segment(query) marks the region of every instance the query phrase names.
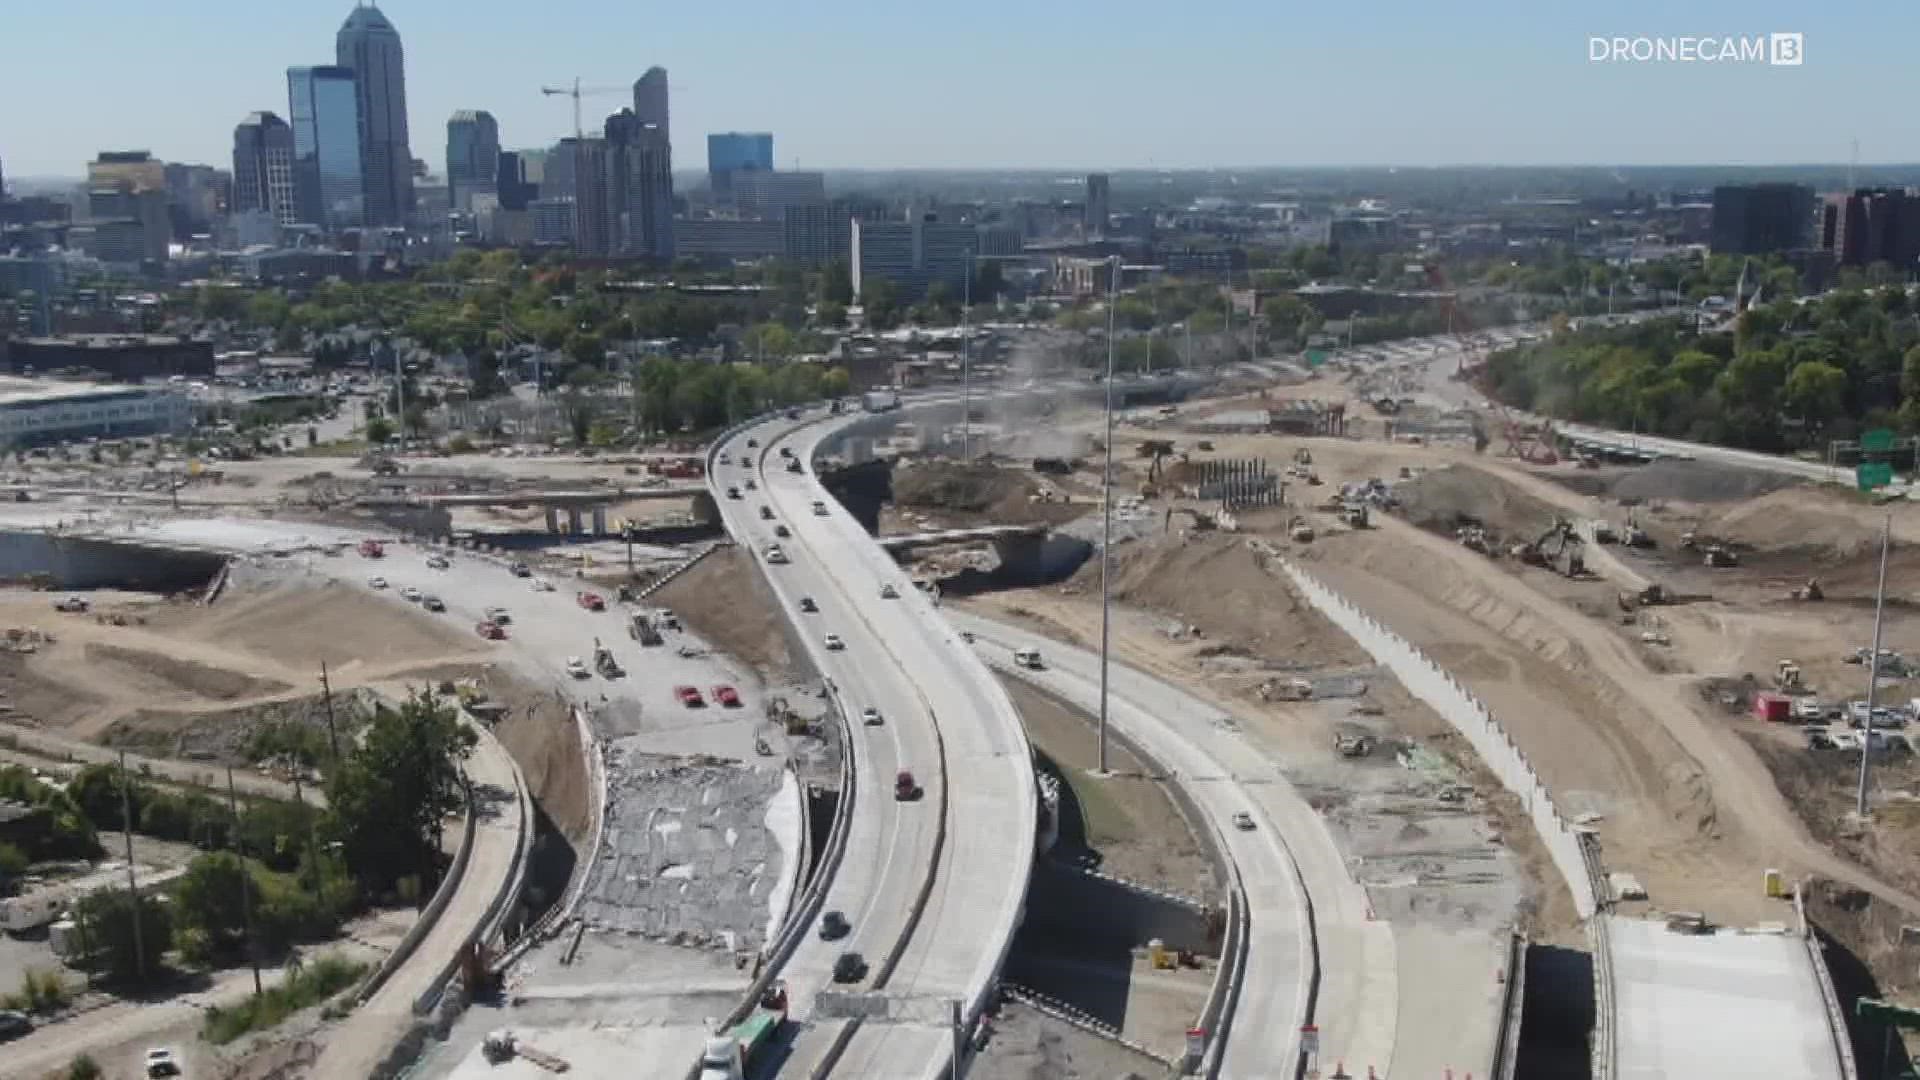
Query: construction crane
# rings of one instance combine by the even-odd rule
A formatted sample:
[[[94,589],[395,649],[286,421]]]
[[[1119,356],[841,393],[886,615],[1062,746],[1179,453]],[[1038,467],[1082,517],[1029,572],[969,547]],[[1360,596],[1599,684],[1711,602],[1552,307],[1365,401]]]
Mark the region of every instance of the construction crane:
[[[572,99],[573,120],[576,140],[584,140],[584,131],[582,123],[581,100],[582,96],[596,96],[614,94],[625,96],[632,93],[632,87],[606,86],[583,87],[577,76],[571,86],[553,87],[545,86],[541,87],[542,94],[549,96],[566,96]]]

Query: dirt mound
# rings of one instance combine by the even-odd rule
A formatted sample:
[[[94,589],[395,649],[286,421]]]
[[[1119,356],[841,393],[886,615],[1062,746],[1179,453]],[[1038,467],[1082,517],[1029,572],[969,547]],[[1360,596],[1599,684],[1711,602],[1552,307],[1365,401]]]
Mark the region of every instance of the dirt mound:
[[[1697,461],[1664,460],[1620,471],[1605,484],[1605,493],[1623,502],[1641,502],[1651,500],[1672,500],[1700,503],[1735,501],[1755,498],[1787,488],[1801,486],[1799,481],[1776,474]]]
[[[1780,490],[1755,498],[1723,513],[1708,517],[1701,531],[1761,550],[1801,555],[1819,560],[1843,560],[1878,552],[1879,535],[1876,521],[1870,524],[1855,515],[1862,507],[1847,495],[1810,488]]]
[[[1414,524],[1450,534],[1453,529],[1463,524],[1479,524],[1503,536],[1532,539],[1549,529],[1560,514],[1546,502],[1517,490],[1514,486],[1489,473],[1463,465],[1451,465],[1396,484],[1392,491],[1401,504],[1401,513]]]
[[[700,636],[722,651],[740,658],[772,680],[799,676],[779,606],[749,554],[738,546],[725,546],[653,594],[649,602],[672,609]]]
[[[896,469],[892,482],[894,499],[899,505],[965,511],[983,511],[1011,496],[1025,496],[1024,485],[1008,470],[994,465],[929,462]]]
[[[111,682],[131,692],[145,692],[160,696],[186,695],[222,701],[280,693],[290,688],[284,683],[145,650],[97,642],[86,642],[83,649],[88,668],[88,678]]]
[[[363,587],[342,582],[312,579],[298,582],[245,583],[228,591],[216,606],[185,612],[171,631],[185,637],[260,656],[291,668],[309,670],[324,661],[335,668],[355,661],[390,665],[410,658],[431,659],[480,651],[472,634],[459,632],[452,625],[414,617],[369,594]]]
[[[98,739],[102,745],[139,751],[152,756],[179,758],[249,768],[256,767],[265,756],[285,752],[294,745],[314,746],[329,738],[328,709],[324,695],[311,694],[278,701],[213,711],[178,711],[143,709],[110,724]],[[379,699],[371,690],[358,688],[333,694],[332,709],[335,729],[343,743],[349,742],[365,717],[370,716]],[[270,742],[255,738],[270,729],[279,734]]]
[[[591,802],[600,796],[590,788],[578,730],[565,699],[554,693],[529,687],[491,671],[482,681],[490,700],[504,707],[505,711],[492,730],[520,767],[532,796],[577,850],[590,839]]]
[[[1363,654],[1300,598],[1244,537],[1217,533],[1193,535],[1183,542],[1178,536],[1161,536],[1115,547],[1112,590],[1116,600],[1178,620],[1185,627],[1195,627],[1215,646],[1226,646],[1244,655],[1290,663],[1364,663]],[[1092,559],[1076,575],[1069,588],[1085,590],[1098,598],[1100,562]]]

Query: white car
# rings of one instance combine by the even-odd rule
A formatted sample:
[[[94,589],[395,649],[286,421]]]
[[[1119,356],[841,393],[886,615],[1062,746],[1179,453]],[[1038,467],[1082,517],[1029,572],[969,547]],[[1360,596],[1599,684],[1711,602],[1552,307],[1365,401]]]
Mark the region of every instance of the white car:
[[[409,602],[418,603],[423,599],[423,595],[421,591],[414,587],[403,587],[400,593],[403,599]]]
[[[550,581],[540,578],[536,578],[531,581],[531,587],[534,591],[541,592],[550,592],[554,590],[554,586]]]
[[[877,726],[882,724],[883,720],[879,711],[875,707],[869,706],[863,709],[861,716],[863,724],[870,726]]]
[[[586,679],[590,677],[590,672],[583,660],[578,657],[568,657],[565,663],[565,669],[570,676],[576,679]]]
[[[436,556],[429,557],[426,564],[430,569],[443,570],[449,569],[450,565],[449,560],[441,556]]]
[[[815,500],[811,503],[812,513],[816,516],[827,516],[829,511],[824,501]]]
[[[824,643],[826,648],[831,651],[839,651],[845,648],[844,641],[836,634],[830,633],[824,636]]]
[[[145,1076],[152,1080],[182,1076],[182,1070],[173,1051],[167,1048],[151,1048],[146,1051],[145,1059]]]
[[[770,564],[786,564],[789,560],[780,545],[769,545],[765,552],[765,560]]]
[[[1255,822],[1248,811],[1239,811],[1234,813],[1232,820],[1235,827],[1243,831],[1252,831],[1255,827]]]
[[[369,587],[377,590],[388,588],[388,583],[384,577],[376,576],[368,580]]]

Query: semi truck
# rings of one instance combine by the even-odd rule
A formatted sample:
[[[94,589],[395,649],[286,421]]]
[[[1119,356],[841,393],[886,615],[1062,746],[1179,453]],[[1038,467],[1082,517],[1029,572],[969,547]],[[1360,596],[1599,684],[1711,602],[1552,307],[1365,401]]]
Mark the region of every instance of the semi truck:
[[[881,413],[900,408],[900,399],[897,391],[889,390],[870,390],[863,393],[862,398],[862,407],[866,412],[875,413]]]
[[[703,1053],[700,1066],[699,1080],[745,1080],[748,1069],[760,1052],[771,1042],[787,1018],[787,991],[783,982],[776,981],[763,993],[759,1006],[753,1014],[727,1031],[709,1040]]]

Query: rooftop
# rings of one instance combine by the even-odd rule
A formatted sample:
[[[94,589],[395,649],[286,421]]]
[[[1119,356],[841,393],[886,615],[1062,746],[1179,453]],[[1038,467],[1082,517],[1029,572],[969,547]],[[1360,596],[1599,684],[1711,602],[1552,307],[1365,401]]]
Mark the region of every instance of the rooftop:
[[[62,346],[95,349],[170,346],[196,343],[191,339],[173,335],[125,333],[84,333],[58,336],[32,337],[20,339],[22,343],[36,346],[51,347]]]
[[[0,407],[82,399],[100,396],[124,397],[132,395],[163,392],[158,388],[147,388],[125,385],[109,385],[99,383],[0,376]]]

